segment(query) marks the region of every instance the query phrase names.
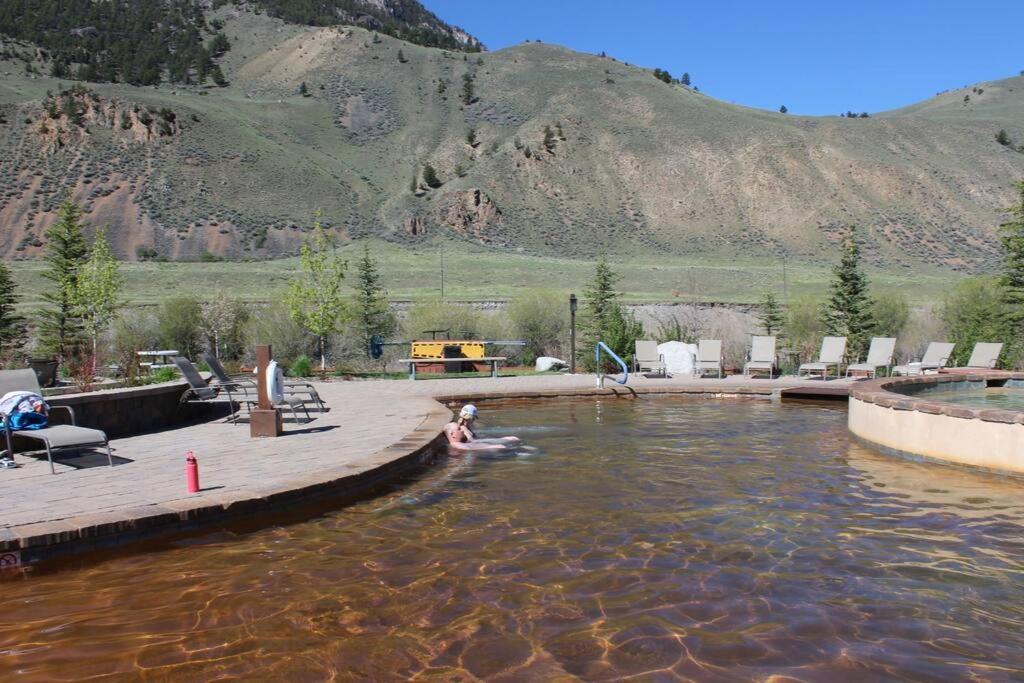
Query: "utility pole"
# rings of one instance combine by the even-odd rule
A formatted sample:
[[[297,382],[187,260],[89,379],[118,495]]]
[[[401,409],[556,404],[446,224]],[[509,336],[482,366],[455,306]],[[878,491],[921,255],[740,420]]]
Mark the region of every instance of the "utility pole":
[[[570,303],[570,370],[571,374],[575,374],[576,370],[576,322],[577,298],[575,294],[571,292],[569,301]]]

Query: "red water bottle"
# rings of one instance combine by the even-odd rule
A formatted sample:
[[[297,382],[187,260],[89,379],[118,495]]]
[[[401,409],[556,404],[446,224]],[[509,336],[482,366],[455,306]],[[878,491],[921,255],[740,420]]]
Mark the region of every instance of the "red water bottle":
[[[194,493],[199,491],[199,470],[197,460],[191,450],[187,452],[186,463],[186,472],[187,488],[189,493]]]

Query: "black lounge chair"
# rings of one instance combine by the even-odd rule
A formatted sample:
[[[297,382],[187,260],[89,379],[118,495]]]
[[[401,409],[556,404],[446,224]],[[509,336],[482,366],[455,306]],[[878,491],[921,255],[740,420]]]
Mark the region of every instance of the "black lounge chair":
[[[229,417],[233,423],[237,424],[237,413],[235,409],[235,404],[244,402],[248,403],[248,395],[243,387],[211,386],[203,379],[195,365],[186,358],[179,356],[173,356],[172,361],[189,384],[189,388],[185,390],[179,400],[179,405],[187,403],[206,403],[221,402],[221,389],[227,397],[226,403],[229,410]],[[236,401],[233,394],[240,390],[243,394],[242,401]]]
[[[250,390],[255,394],[257,390],[256,380],[250,377],[231,376],[217,357],[205,351],[202,355],[203,360],[209,367],[217,382],[215,386],[219,386],[228,389],[245,391]],[[303,394],[308,394],[321,413],[325,412],[325,404],[312,384],[301,380],[285,380],[283,390],[286,395]]]
[[[103,446],[107,452],[109,465],[113,467],[112,454],[106,434],[100,430],[76,426],[74,410],[69,406],[52,406],[49,411],[66,410],[70,417],[71,424],[60,424],[34,430],[12,430],[7,416],[3,415],[3,426],[5,434],[8,454],[13,459],[14,452],[12,442],[12,436],[39,441],[44,445],[52,474],[56,474],[53,461],[53,451],[61,449],[83,449]],[[13,391],[26,391],[41,395],[41,390],[35,373],[32,369],[0,370],[0,396]]]

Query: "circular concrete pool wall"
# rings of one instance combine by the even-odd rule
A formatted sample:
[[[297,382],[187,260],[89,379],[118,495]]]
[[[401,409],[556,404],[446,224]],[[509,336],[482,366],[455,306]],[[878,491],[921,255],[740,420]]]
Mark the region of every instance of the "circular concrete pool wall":
[[[849,402],[848,427],[855,436],[890,451],[956,464],[1024,476],[1024,411],[978,406],[932,397],[940,391],[948,399],[950,392],[982,392],[989,386],[1007,386],[1024,387],[1024,374],[994,373],[984,375],[956,374],[874,380],[856,384],[852,389]]]

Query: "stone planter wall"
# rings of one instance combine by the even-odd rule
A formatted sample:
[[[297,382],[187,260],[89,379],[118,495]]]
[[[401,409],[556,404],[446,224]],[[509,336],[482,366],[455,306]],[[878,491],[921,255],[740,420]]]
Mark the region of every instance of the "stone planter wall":
[[[226,403],[179,405],[179,399],[189,386],[183,379],[169,382],[145,386],[79,393],[48,397],[47,401],[53,406],[68,405],[74,410],[78,426],[102,429],[110,439],[151,432],[178,426],[185,423],[227,414]],[[54,416],[60,420],[65,412],[57,411]]]

